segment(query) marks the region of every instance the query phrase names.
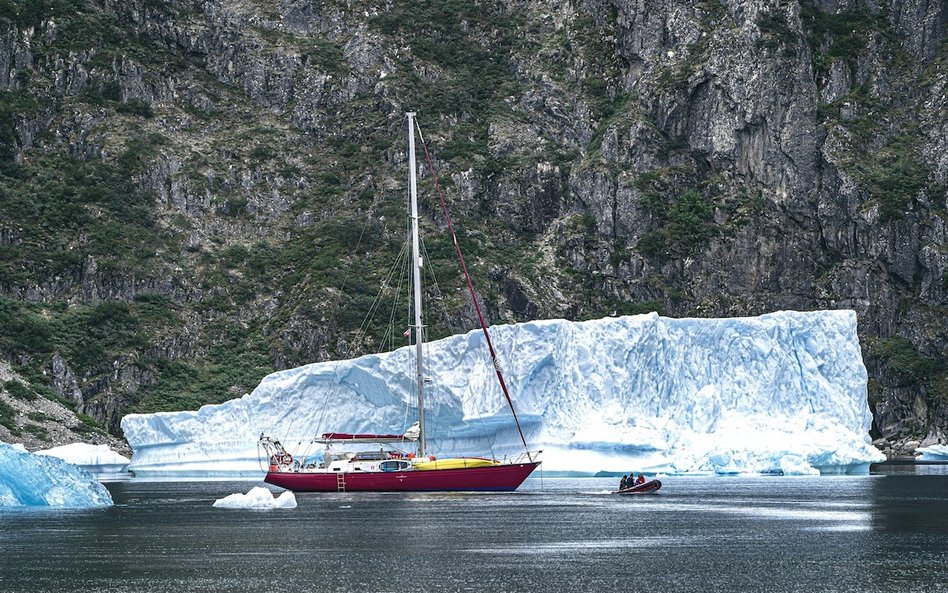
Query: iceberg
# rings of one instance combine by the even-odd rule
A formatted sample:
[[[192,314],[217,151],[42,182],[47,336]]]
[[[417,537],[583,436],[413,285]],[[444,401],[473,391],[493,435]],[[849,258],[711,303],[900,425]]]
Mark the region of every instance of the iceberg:
[[[885,457],[870,445],[866,370],[862,360],[854,311],[781,312],[748,318],[708,319],[675,319],[649,314],[579,322],[549,320],[491,327],[491,333],[530,446],[543,450],[544,470],[589,475],[599,472],[700,473],[861,473]],[[350,360],[311,364],[270,374],[248,396],[192,411],[124,416],[121,426],[134,452],[130,468],[136,475],[185,476],[261,476],[266,470],[256,441],[261,433],[279,438],[298,459],[317,453],[311,438],[323,432],[402,433],[417,417],[411,346]],[[516,429],[494,374],[480,330],[426,344],[426,412],[430,452],[441,457],[491,453],[498,458],[523,452]]]
[[[55,457],[32,454],[21,447],[0,443],[0,507],[39,507],[92,508],[112,506],[113,502],[108,490],[84,470]]]
[[[276,497],[265,487],[254,487],[245,494],[241,493],[235,493],[215,501],[212,507],[232,509],[246,509],[261,510],[281,508],[296,508],[297,502],[294,494],[288,490]]]
[[[943,445],[938,444],[925,447],[916,448],[916,451],[922,454],[919,459],[920,461],[943,462],[948,463],[948,445]]]
[[[112,450],[106,444],[96,445],[81,443],[74,443],[35,452],[36,454],[59,458],[67,462],[80,467],[98,478],[107,477],[111,475],[121,474],[125,472],[131,460]]]

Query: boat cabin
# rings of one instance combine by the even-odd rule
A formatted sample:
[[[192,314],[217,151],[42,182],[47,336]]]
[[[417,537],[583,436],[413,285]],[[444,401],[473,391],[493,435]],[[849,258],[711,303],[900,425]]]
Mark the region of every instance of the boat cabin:
[[[325,469],[331,472],[369,471],[406,471],[412,469],[414,454],[406,454],[400,451],[392,450],[382,450],[353,452],[333,452],[328,446],[324,457],[326,461],[319,465],[319,469]],[[433,459],[426,456],[425,460]]]

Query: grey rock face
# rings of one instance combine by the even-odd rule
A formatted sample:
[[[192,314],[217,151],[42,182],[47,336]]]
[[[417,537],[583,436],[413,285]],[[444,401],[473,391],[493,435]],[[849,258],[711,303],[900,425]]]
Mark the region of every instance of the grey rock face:
[[[80,408],[84,404],[83,395],[73,372],[60,354],[56,353],[52,358],[47,368],[49,373],[52,378],[52,386],[55,391],[64,397],[76,403]]]
[[[187,308],[181,327],[138,353],[138,362],[208,355],[211,326],[259,327],[272,343],[269,355],[276,367],[335,356],[354,344],[323,301],[333,291],[315,281],[333,270],[306,268],[321,252],[314,248],[269,276],[246,263],[219,270],[222,254],[275,266],[263,254],[325,239],[331,221],[357,215],[382,220],[377,200],[402,191],[404,160],[402,111],[420,105],[437,161],[459,218],[476,221],[469,234],[493,298],[486,304],[492,323],[553,316],[582,317],[657,308],[670,315],[750,315],[778,309],[855,308],[872,378],[876,432],[891,452],[910,452],[907,443],[936,441],[948,431],[939,363],[948,360],[944,314],[948,307],[948,116],[947,6],[940,0],[753,2],[746,0],[593,0],[572,4],[525,1],[480,7],[479,13],[415,15],[427,33],[422,39],[398,19],[402,6],[288,0],[268,7],[234,0],[198,4],[106,1],[103,12],[167,60],[157,66],[144,57],[87,48],[37,57],[36,43],[62,34],[54,20],[29,30],[0,26],[0,90],[22,89],[24,68],[59,102],[15,119],[17,160],[63,145],[78,157],[115,164],[141,136],[158,135],[146,161],[133,172],[136,187],[154,198],[155,225],[177,242],[155,254],[150,269],[117,269],[91,254],[69,272],[0,287],[0,293],[28,301],[97,304],[155,293]],[[71,394],[75,382],[89,411],[110,424],[152,379],[130,355],[86,382],[51,362],[58,389]],[[438,322],[453,329],[471,315],[464,296]],[[236,295],[243,288],[245,303],[227,314],[205,305]],[[79,101],[91,87],[116,94],[99,106]],[[150,107],[151,119],[115,112],[133,100]],[[24,240],[14,226],[0,221],[0,246]],[[437,208],[426,204],[424,216],[434,227]]]

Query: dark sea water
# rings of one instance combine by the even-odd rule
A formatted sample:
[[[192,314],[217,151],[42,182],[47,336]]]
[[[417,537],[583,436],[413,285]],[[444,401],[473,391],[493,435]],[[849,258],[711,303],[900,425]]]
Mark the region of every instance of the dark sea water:
[[[854,477],[745,477],[667,478],[659,495],[610,496],[615,479],[532,478],[513,494],[301,494],[296,509],[261,511],[212,509],[213,500],[260,485],[246,482],[121,482],[108,485],[116,502],[115,508],[85,511],[0,511],[0,592],[163,592],[208,591],[288,592],[559,592],[563,591],[780,592],[948,592],[948,466],[890,468],[885,475]]]

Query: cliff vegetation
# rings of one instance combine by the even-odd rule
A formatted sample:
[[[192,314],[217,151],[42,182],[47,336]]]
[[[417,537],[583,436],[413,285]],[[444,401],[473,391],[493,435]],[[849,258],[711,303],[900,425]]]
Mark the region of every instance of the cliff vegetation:
[[[379,321],[362,325],[404,236],[405,110],[417,111],[461,231],[460,239],[493,323],[550,317],[583,319],[656,310],[672,317],[753,315],[780,309],[852,308],[858,312],[877,445],[894,454],[945,440],[948,425],[948,7],[941,0],[644,0],[527,0],[309,1],[301,0],[0,0],[0,437],[37,447],[71,438],[62,425],[91,440],[118,437],[122,414],[191,408],[240,396],[272,370],[399,345],[402,336]],[[432,338],[472,328],[472,314],[445,234],[431,232],[425,246],[436,312],[428,321]],[[432,231],[444,230],[430,177],[422,172],[423,224]],[[386,296],[379,309],[399,306]]]

